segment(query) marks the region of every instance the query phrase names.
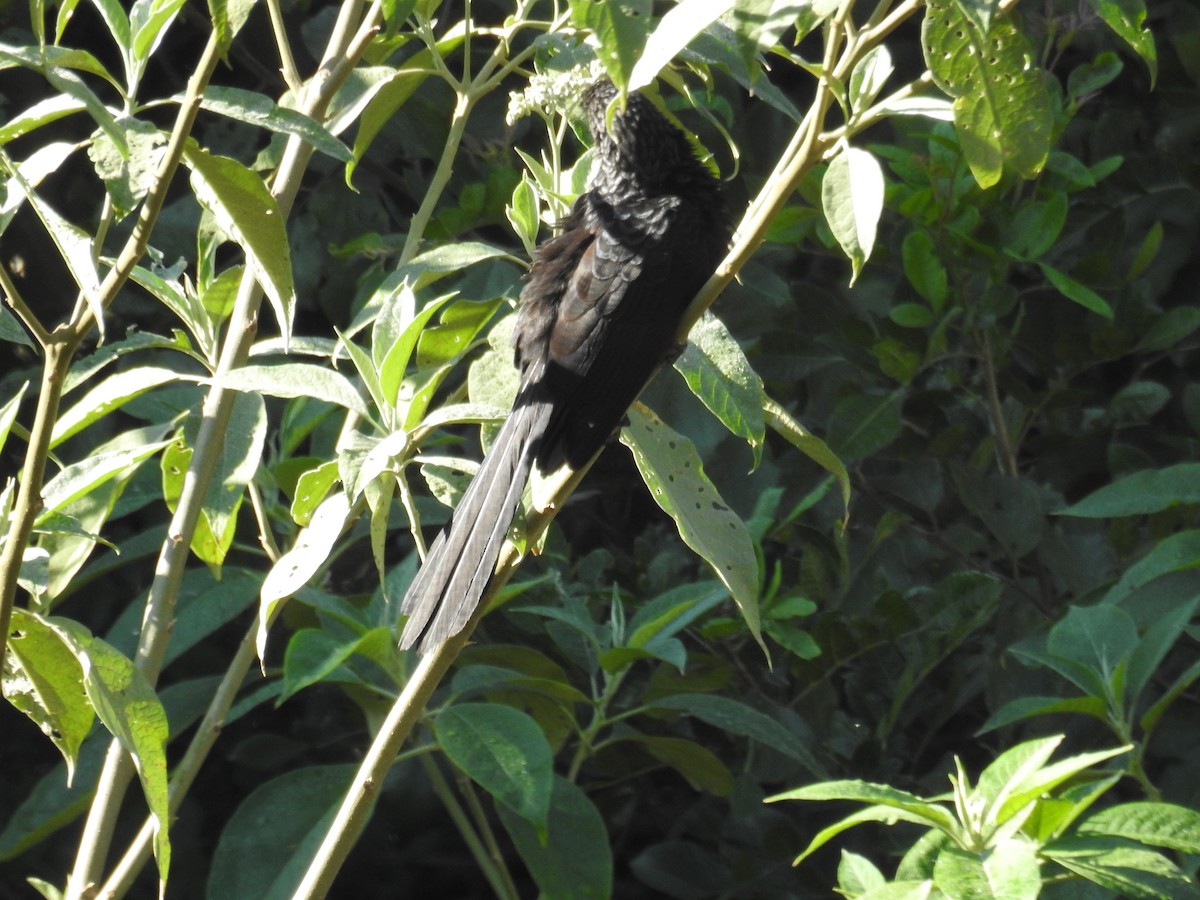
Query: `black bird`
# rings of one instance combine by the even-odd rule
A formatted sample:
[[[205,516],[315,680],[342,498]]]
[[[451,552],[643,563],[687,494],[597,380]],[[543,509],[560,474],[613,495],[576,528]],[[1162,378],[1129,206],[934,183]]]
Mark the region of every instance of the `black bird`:
[[[521,384],[510,415],[401,603],[409,617],[399,646],[407,649],[420,640],[422,653],[463,629],[478,606],[517,511],[532,464],[548,473],[564,462],[578,469],[605,444],[650,376],[672,351],[682,313],[723,257],[731,234],[715,177],[700,162],[687,138],[642,95],[632,94],[606,125],[606,111],[618,91],[605,79],[586,89],[581,100],[599,161],[589,190],[577,199],[559,234],[537,247],[524,289],[513,340]]]

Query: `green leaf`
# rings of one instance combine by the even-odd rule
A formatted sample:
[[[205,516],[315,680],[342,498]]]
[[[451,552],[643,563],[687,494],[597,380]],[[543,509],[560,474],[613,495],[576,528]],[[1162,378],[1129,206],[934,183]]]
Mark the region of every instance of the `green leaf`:
[[[223,828],[212,858],[206,896],[210,900],[288,900],[299,885],[312,857],[324,836],[343,796],[352,782],[357,767],[350,764],[303,767],[280,775],[253,790],[242,802]]]
[[[54,425],[50,446],[53,447],[137,397],[157,387],[180,379],[182,375],[175,370],[153,366],[142,366],[115,373],[102,380],[81,399],[59,416]]]
[[[983,522],[1014,559],[1021,559],[1040,545],[1045,528],[1045,518],[1041,506],[1041,494],[1038,486],[1025,479],[993,473],[978,475],[963,465],[953,465],[952,474],[964,505]]]
[[[834,837],[854,826],[868,822],[880,822],[891,825],[898,821],[910,822],[939,830],[951,836],[957,834],[960,829],[952,814],[944,806],[889,786],[854,780],[843,780],[818,783],[792,790],[766,798],[765,803],[783,800],[819,801],[850,801],[872,804],[865,809],[847,816],[819,832],[793,863],[798,864]]]
[[[313,513],[340,477],[337,460],[330,460],[305,472],[298,479],[290,510],[293,520],[301,526],[306,526],[310,523]]]
[[[730,432],[746,441],[754,451],[756,466],[760,459],[765,433],[763,407],[766,400],[761,379],[752,368],[740,346],[720,319],[706,312],[690,333],[687,346],[674,364],[692,391]]]
[[[14,167],[0,151],[0,168],[7,168],[9,174],[8,191],[19,190],[39,218],[76,284],[96,321],[101,337],[105,336],[104,311],[100,294],[100,280],[95,258],[93,242],[90,235],[61,216],[35,192],[34,187],[26,178],[22,167]]]
[[[131,42],[131,31],[127,14],[118,0],[95,0],[95,5],[117,46],[123,52],[127,52]]]
[[[1096,813],[1079,824],[1078,831],[1082,834],[1096,834],[1123,838],[1188,854],[1200,854],[1200,812],[1174,804],[1155,802],[1133,802],[1107,808]]]
[[[415,290],[426,286],[448,275],[458,273],[474,264],[496,259],[510,259],[523,265],[524,261],[517,259],[502,248],[480,241],[461,241],[441,245],[422,253],[397,272],[393,278],[407,278]]]
[[[1089,0],[1090,4],[1102,20],[1138,54],[1145,62],[1149,71],[1152,88],[1156,80],[1157,70],[1157,55],[1154,36],[1146,25],[1147,11],[1143,0]]]
[[[532,256],[535,248],[540,227],[539,205],[536,191],[528,173],[522,173],[522,178],[513,192],[510,204],[506,208],[506,216],[514,231],[521,241],[527,254]]]
[[[678,711],[699,719],[725,731],[755,740],[802,764],[818,777],[823,773],[823,768],[800,738],[768,715],[744,703],[721,695],[690,693],[657,698],[651,703],[652,708]]]
[[[333,404],[357,413],[367,419],[371,418],[370,412],[353,384],[339,372],[318,365],[305,363],[279,363],[275,364],[252,364],[239,367],[220,377],[219,383],[224,388],[246,393],[259,393],[285,398],[308,397]]]
[[[136,84],[145,68],[146,63],[159,45],[167,29],[184,4],[184,0],[135,0],[129,14],[129,25],[132,32],[132,41],[127,45],[123,45],[131,55],[137,77],[130,80],[131,87]]]
[[[625,642],[630,647],[647,647],[655,642],[677,634],[724,599],[726,593],[713,582],[700,582],[678,586],[642,605],[627,626]]]
[[[764,405],[764,413],[773,430],[836,478],[840,488],[844,511],[848,517],[851,486],[847,470],[843,462],[838,456],[826,443],[809,432],[775,401],[768,399]]]
[[[884,875],[865,857],[842,848],[838,872],[838,890],[851,898],[887,884]]]
[[[1144,424],[1153,416],[1165,407],[1171,398],[1171,391],[1165,386],[1154,381],[1140,380],[1126,385],[1113,396],[1108,409],[1108,416],[1119,425],[1124,426]]]
[[[26,200],[26,191],[37,186],[49,175],[59,170],[79,147],[63,142],[53,142],[35,150],[22,162],[16,164],[16,172],[11,171],[12,163],[8,162],[0,149],[0,169],[11,174],[0,186],[0,233],[4,232]],[[9,323],[20,337],[4,335],[7,340],[17,340],[32,345],[22,328],[6,306],[0,308],[4,310],[4,321]]]
[[[1200,893],[1190,879],[1162,854],[1132,845],[1120,839],[1097,836],[1065,838],[1041,849],[1042,855],[1067,869],[1130,900],[1161,900],[1167,898],[1182,900],[1200,897]]]
[[[1036,260],[1045,254],[1059,238],[1065,225],[1068,208],[1067,193],[1060,191],[1052,194],[1048,200],[1024,204],[1018,210],[1007,230],[1009,234],[1005,244],[1005,251],[1015,258],[1026,261]]]
[[[296,297],[293,282],[290,248],[284,222],[277,203],[260,176],[233,159],[211,154],[190,140],[184,150],[185,158],[192,172],[192,189],[199,203],[213,215],[219,227],[243,249],[247,263],[269,299],[285,342],[289,340]]]
[[[540,896],[547,898],[569,898],[604,900],[612,895],[613,859],[604,821],[594,804],[581,789],[563,778],[555,775],[552,786],[548,824],[544,838],[533,825],[501,804],[497,808],[501,820],[540,891]]]
[[[534,720],[520,710],[500,704],[459,703],[442,711],[434,721],[434,737],[451,761],[502,804],[534,827],[540,839],[545,840],[550,822],[553,781],[552,753],[545,736]]]
[[[1125,679],[1126,698],[1129,706],[1134,709],[1139,705],[1143,691],[1150,683],[1168,653],[1185,631],[1200,602],[1200,594],[1188,601],[1176,604],[1163,613],[1146,628],[1130,657]]]
[[[260,596],[260,616],[256,644],[260,659],[265,659],[267,633],[278,604],[305,585],[308,581],[325,563],[342,533],[350,515],[350,505],[345,493],[339,492],[327,496],[313,513],[310,524],[298,534],[292,547],[272,567],[263,581]]]
[[[428,325],[421,330],[416,352],[416,366],[418,370],[437,369],[460,358],[471,350],[479,333],[505,304],[502,298],[484,302],[461,300],[443,309],[437,323]]]
[[[1043,262],[1038,262],[1038,266],[1047,279],[1062,295],[1091,311],[1108,319],[1112,319],[1114,315],[1112,308],[1099,294],[1075,280],[1059,270],[1050,266]]]
[[[0,837],[0,862],[13,859],[68,825],[86,811],[106,756],[109,742],[107,732],[93,729],[91,737],[83,743],[73,777],[69,784],[66,763],[61,762],[53,766],[43,775],[35,779],[27,796],[13,807]]]
[[[1077,755],[1048,765],[1026,766],[1013,775],[996,797],[993,820],[997,826],[1017,817],[1031,805],[1039,802],[1061,784],[1074,778],[1093,766],[1128,752],[1132,746],[1127,746]]]
[[[922,41],[925,58],[936,84],[954,99],[955,126],[964,155],[978,184],[985,189],[998,183],[1006,163],[1024,178],[1033,178],[1040,172],[1048,156],[1053,136],[1053,109],[1042,71],[1035,63],[1031,46],[1011,16],[994,19],[986,31],[953,0],[931,0],[922,27]]]
[[[1150,734],[1155,728],[1160,718],[1165,712],[1196,680],[1200,679],[1200,661],[1197,661],[1178,675],[1166,690],[1145,713],[1139,722],[1140,726],[1145,734]]]
[[[935,319],[934,313],[930,308],[919,304],[903,303],[895,306],[889,311],[889,318],[897,325],[908,328],[924,328],[934,323]]]
[[[1124,777],[1122,772],[1114,772],[1105,777],[1072,785],[1054,795],[1040,798],[1029,817],[1022,826],[1022,832],[1041,844],[1060,838],[1098,799]]]
[[[999,900],[1035,900],[1039,895],[1042,885],[1036,849],[1027,839],[1015,838],[1001,843],[981,855],[953,847],[948,848],[938,855],[934,868],[934,882],[952,900],[983,900],[990,897]]]
[[[1022,697],[1007,703],[993,713],[979,730],[981,733],[994,730],[1010,724],[1040,715],[1068,713],[1077,713],[1091,716],[1102,721],[1107,721],[1107,706],[1103,698],[1089,695],[1085,697],[1065,698],[1041,696]]]
[[[1069,73],[1068,80],[1068,92],[1072,100],[1077,103],[1114,80],[1123,69],[1124,65],[1118,55],[1111,51],[1102,51],[1092,60],[1078,66]]]
[[[769,53],[779,42],[784,33],[794,28],[796,43],[841,8],[840,0],[737,0],[728,21],[734,31],[741,58],[750,70],[748,82],[753,79],[753,86],[769,84],[769,80],[761,77],[762,69],[755,61],[756,55]]]
[[[245,23],[257,0],[208,0],[208,7],[214,31],[218,39],[218,44],[223,54],[227,52],[234,38]]]
[[[1062,515],[1089,518],[1101,518],[1139,515],[1157,512],[1179,504],[1192,504],[1200,502],[1200,463],[1183,463],[1161,469],[1145,470],[1122,478],[1097,490],[1082,500],[1058,513]]]
[[[632,91],[650,84],[663,69],[699,34],[711,24],[735,6],[735,0],[681,0],[664,14],[647,39],[643,50],[637,57],[629,78],[628,89]]]
[[[941,311],[948,296],[948,278],[946,269],[938,255],[936,243],[926,230],[913,230],[906,235],[902,245],[902,259],[906,278],[916,291],[930,303],[935,311]],[[931,316],[922,325],[932,322]]]
[[[3,449],[20,408],[21,401],[30,383],[27,381],[22,383],[12,396],[0,406],[0,450]],[[4,507],[0,505],[0,515]]]
[[[417,313],[414,308],[415,298],[406,281],[382,307],[372,333],[372,355],[379,370],[380,392],[386,408],[395,408],[398,401],[399,391],[413,353],[427,324],[455,295],[445,295],[430,301]]]
[[[1027,741],[1005,751],[992,762],[980,775],[972,794],[985,800],[989,807],[999,805],[1019,783],[1044,765],[1064,739],[1061,734],[1052,737]]]
[[[44,505],[39,515],[37,522],[46,521],[50,514],[61,510],[69,504],[117,476],[131,473],[139,464],[169,444],[169,441],[151,441],[136,446],[95,453],[82,461],[66,466],[42,488]]]
[[[919,881],[911,880],[903,880],[886,884],[862,895],[857,900],[928,900],[932,898],[938,900],[946,896],[940,892],[937,892],[933,882],[928,880]]]
[[[130,279],[142,287],[174,313],[191,334],[204,357],[211,365],[217,360],[217,347],[216,324],[211,316],[193,292],[185,290],[182,284],[175,280],[168,280],[158,273],[137,265],[131,273]]]
[[[874,245],[878,223],[882,213],[885,185],[882,169],[874,156],[867,151],[848,146],[830,162],[822,180],[822,207],[832,232],[852,264],[851,286],[855,282]]]
[[[673,518],[684,542],[706,561],[729,590],[740,610],[749,630],[763,649],[758,603],[760,589],[759,568],[752,541],[744,523],[724,502],[704,471],[700,458],[691,442],[671,429],[644,406],[636,403],[629,411],[631,425],[621,430],[621,441],[631,449],[640,473],[656,503]]]
[[[232,543],[236,527],[236,520],[247,486],[254,477],[261,459],[267,431],[265,403],[257,394],[239,394],[235,399],[225,439],[221,447],[216,467],[205,494],[200,514],[190,545],[197,557],[218,571]],[[163,489],[164,499],[171,511],[175,511],[186,478],[192,455],[192,445],[176,440],[164,454],[162,462],[164,477]]]
[[[78,70],[102,78],[117,91],[121,91],[122,85],[99,61],[93,54],[85,50],[48,45],[28,46],[19,46],[0,42],[0,69],[19,64],[38,71],[54,68]]]
[[[852,462],[878,453],[898,438],[902,428],[901,412],[903,397],[899,392],[882,395],[851,393],[839,399],[827,423],[826,440],[831,450],[844,462]]]
[[[1134,349],[1139,352],[1154,353],[1170,350],[1192,334],[1200,325],[1200,308],[1192,306],[1181,306],[1167,310],[1153,322],[1143,335]]]
[[[321,629],[307,628],[297,631],[288,642],[283,665],[283,685],[280,694],[281,701],[311,685],[325,680],[361,683],[362,679],[343,669],[339,677],[331,677],[350,659],[357,654],[373,659],[397,653],[391,628],[380,626],[347,640]]]
[[[155,821],[154,851],[161,881],[166,882],[170,863],[168,782],[165,749],[169,733],[169,726],[166,714],[153,688],[129,659],[103,640],[93,636],[77,623],[63,618],[49,618],[44,621],[56,631],[75,655],[82,669],[84,689],[97,715],[132,759],[140,780],[147,805]]]
[[[112,138],[118,147],[124,150],[124,138],[114,116],[103,101],[71,69],[76,69],[97,75],[107,81],[119,92],[123,93],[121,84],[88,52],[48,46],[34,47],[19,47],[0,42],[0,70],[17,65],[25,66],[40,73],[60,95],[70,96],[83,103],[89,114],[101,129]],[[124,13],[114,0],[103,0],[115,8],[117,14],[123,18]]]
[[[330,130],[336,134],[357,117],[359,122],[353,146],[354,160],[347,165],[345,176],[347,185],[351,185],[358,161],[362,159],[378,134],[393,118],[397,110],[406,103],[428,77],[437,73],[433,50],[425,48],[413,54],[401,69],[382,66],[360,67],[353,72],[339,93],[338,101],[354,98],[348,102],[341,103],[330,123]],[[444,59],[464,40],[464,31],[460,24],[436,42],[435,51]]]
[[[597,45],[597,53],[614,84],[622,91],[627,89],[637,62],[643,55],[652,23],[652,0],[626,0],[620,3],[598,2],[591,0],[570,0],[571,17],[575,27],[591,33]]]
[[[1137,643],[1137,627],[1131,616],[1120,608],[1107,605],[1097,605],[1088,607],[1072,607],[1064,617],[1051,628],[1046,643],[1046,650],[1053,656],[1076,664],[1095,674],[1105,686],[1113,685],[1117,668],[1127,662]],[[1090,693],[1106,696],[1105,691],[1096,691],[1097,684],[1093,681]],[[1086,691],[1088,685],[1080,684]]]
[[[209,85],[206,89],[201,102],[202,108],[229,118],[277,133],[301,138],[317,150],[337,160],[348,163],[355,159],[353,153],[323,125],[314,119],[295,110],[279,106],[266,95],[244,89]]]
[[[67,785],[72,783],[80,749],[93,724],[94,712],[84,688],[82,667],[71,645],[40,616],[16,606],[12,612],[12,622],[3,674],[3,696],[15,707],[29,717],[56,746],[65,760]]]
[[[884,44],[879,44],[862,56],[852,72],[849,82],[849,99],[852,109],[857,113],[861,113],[868,109],[878,96],[887,80],[895,72],[890,53]]]
[[[605,750],[624,742],[632,743],[644,750],[655,759],[675,770],[687,780],[695,790],[708,792],[719,797],[728,797],[733,789],[733,778],[727,766],[714,754],[702,745],[688,739],[640,735],[635,735],[608,742]]]
[[[37,129],[67,116],[86,109],[86,105],[81,99],[65,94],[59,94],[39,101],[22,112],[13,115],[0,125],[0,146]]]

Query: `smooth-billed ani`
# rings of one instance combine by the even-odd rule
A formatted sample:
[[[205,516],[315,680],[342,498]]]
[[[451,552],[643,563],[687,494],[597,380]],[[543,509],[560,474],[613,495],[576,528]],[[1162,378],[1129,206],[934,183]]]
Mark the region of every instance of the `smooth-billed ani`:
[[[593,138],[598,162],[589,190],[577,199],[559,235],[538,246],[522,296],[513,341],[522,381],[513,408],[489,452],[401,603],[408,617],[400,645],[405,649],[420,641],[422,653],[463,629],[478,606],[516,512],[532,465],[547,473],[565,462],[576,468],[586,463],[610,437],[647,380],[673,348],[682,313],[720,261],[729,241],[729,228],[716,179],[697,158],[686,137],[644,97],[633,93],[606,125],[606,111],[617,91],[606,79],[586,89],[581,100]]]

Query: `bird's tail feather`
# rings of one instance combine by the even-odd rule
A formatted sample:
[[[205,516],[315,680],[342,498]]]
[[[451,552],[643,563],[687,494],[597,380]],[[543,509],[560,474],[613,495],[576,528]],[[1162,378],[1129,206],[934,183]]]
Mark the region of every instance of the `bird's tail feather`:
[[[476,610],[492,574],[520,501],[537,448],[549,420],[550,408],[546,403],[532,402],[518,407],[510,414],[452,516],[451,521],[432,544],[422,566],[403,599],[400,610],[408,616],[399,647],[406,650],[419,641],[422,653],[463,629]]]

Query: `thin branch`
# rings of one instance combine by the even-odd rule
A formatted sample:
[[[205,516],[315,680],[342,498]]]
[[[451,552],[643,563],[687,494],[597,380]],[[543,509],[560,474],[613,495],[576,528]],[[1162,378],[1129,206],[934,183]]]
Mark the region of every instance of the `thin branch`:
[[[0,286],[5,294],[5,300],[10,307],[30,332],[44,353],[52,339],[50,334],[25,301],[4,264],[0,261]]]
[[[6,541],[0,554],[0,659],[4,654],[17,587],[17,581],[25,549],[31,537],[35,521],[43,506],[41,492],[54,424],[57,417],[62,388],[74,349],[55,335],[45,347],[46,353],[34,421],[27,444],[25,464],[23,468]]]
[[[256,484],[250,482],[247,487],[260,534],[260,544],[272,563],[276,562],[282,554],[275,541],[270,525],[270,520],[260,491]]]
[[[292,896],[292,900],[318,900],[327,896],[339,870],[367,823],[379,789],[396,755],[416,724],[432,694],[466,642],[470,633],[469,629],[445,642],[423,657],[380,728],[319,848],[313,857],[303,879]]]
[[[981,353],[988,409],[999,450],[1001,466],[1008,476],[1015,478],[1019,475],[1015,449],[1012,442],[999,393],[995,367],[989,334],[984,330],[980,330],[976,336]]]
[[[470,818],[435,761],[427,754],[422,754],[420,760],[435,795],[439,798],[479,868],[486,878],[497,897],[518,900],[519,896],[506,870],[493,865],[489,852],[480,837],[472,826]]]
[[[449,183],[460,144],[465,132],[467,122],[477,96],[469,91],[458,93],[449,131],[438,166],[429,181],[429,185],[421,204],[412,218],[398,264],[402,267],[415,257],[426,230],[444,190]]]
[[[267,0],[267,7],[275,39],[276,46],[279,52],[281,67],[281,73],[285,82],[294,95],[298,96],[303,86],[304,82],[298,71],[291,49],[286,30],[286,26],[281,8],[278,0]]]

